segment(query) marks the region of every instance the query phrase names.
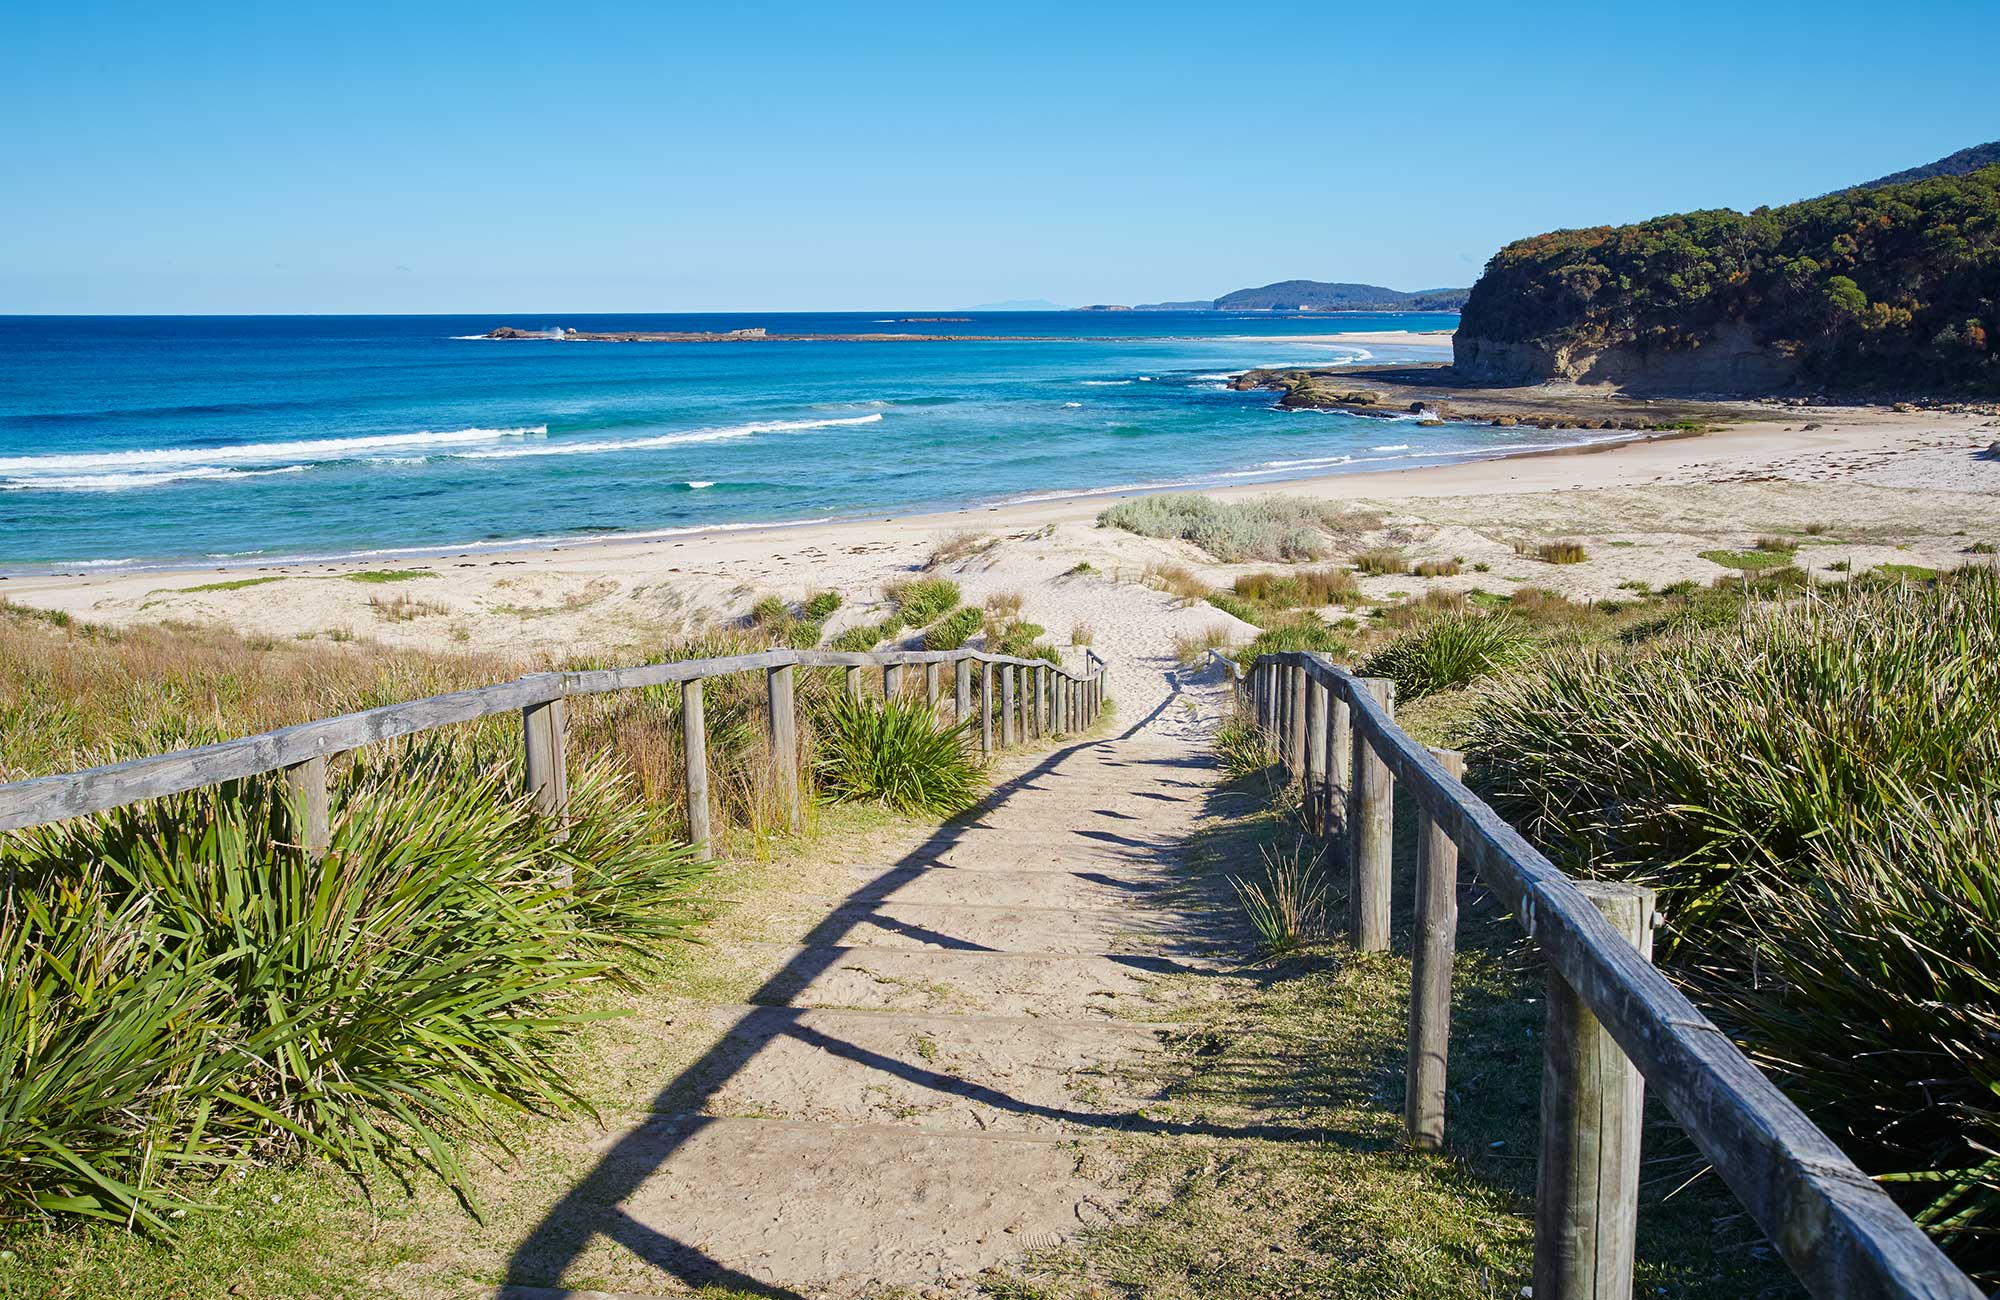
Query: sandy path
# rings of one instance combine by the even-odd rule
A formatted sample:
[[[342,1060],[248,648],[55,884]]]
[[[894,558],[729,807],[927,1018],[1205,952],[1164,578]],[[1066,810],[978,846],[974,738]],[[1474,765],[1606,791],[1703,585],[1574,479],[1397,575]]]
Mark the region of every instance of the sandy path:
[[[981,813],[911,846],[893,863],[839,867],[713,937],[756,982],[746,997],[673,1007],[648,1056],[645,1035],[598,1100],[607,1128],[579,1136],[559,1175],[521,1178],[491,1191],[493,1231],[462,1224],[466,1239],[427,1252],[460,1278],[501,1277],[504,1300],[547,1300],[576,1293],[656,1296],[709,1282],[803,1296],[858,1297],[905,1287],[926,1296],[978,1294],[979,1271],[1112,1219],[1123,1199],[1104,1139],[1137,1131],[1168,1141],[1195,1136],[1144,1120],[1135,1069],[1159,1051],[1156,972],[1218,970],[1246,947],[1235,910],[1189,887],[1180,869],[1183,839],[1208,815],[1215,770],[1195,746],[1123,723],[1116,735],[1017,761]],[[465,1294],[446,1279],[415,1268],[395,1281],[408,1294]],[[692,1031],[708,1045],[689,1060],[657,1046]]]

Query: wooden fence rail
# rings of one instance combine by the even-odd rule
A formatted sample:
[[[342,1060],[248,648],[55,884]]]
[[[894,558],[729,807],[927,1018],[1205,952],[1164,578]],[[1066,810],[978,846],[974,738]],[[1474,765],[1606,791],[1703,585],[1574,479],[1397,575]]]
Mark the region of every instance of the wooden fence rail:
[[[1880,1189],[1649,962],[1653,894],[1635,886],[1572,881],[1461,781],[1458,755],[1426,749],[1397,726],[1390,683],[1360,678],[1315,652],[1264,655],[1238,680],[1239,702],[1269,731],[1272,751],[1307,789],[1307,807],[1327,810],[1328,841],[1349,868],[1351,938],[1362,949],[1389,946],[1393,801],[1399,785],[1420,813],[1405,1116],[1411,1141],[1430,1148],[1442,1144],[1458,862],[1464,859],[1507,904],[1550,964],[1533,1289],[1536,1300],[1627,1300],[1631,1296],[1643,1089],[1649,1086],[1683,1127],[1813,1296],[1832,1300],[1981,1300],[1983,1294]],[[1312,688],[1324,688],[1327,704],[1315,710]]]
[[[703,680],[744,671],[765,673],[774,775],[793,825],[801,815],[795,669],[845,668],[849,690],[858,693],[858,673],[865,667],[879,667],[892,690],[906,667],[922,666],[934,702],[941,665],[954,665],[958,722],[970,718],[971,664],[981,665],[981,753],[992,753],[993,675],[997,668],[1008,684],[1007,743],[1015,738],[1015,688],[1027,670],[1054,677],[1079,701],[1063,730],[1084,731],[1097,719],[1107,662],[1089,651],[1082,671],[977,650],[848,652],[784,650],[725,657],[665,662],[616,669],[534,674],[509,682],[396,704],[177,752],[145,757],[71,773],[0,784],[0,832],[22,829],[276,771],[292,785],[301,811],[300,842],[315,853],[327,847],[326,760],[376,742],[519,711],[521,715],[528,787],[544,812],[560,813],[567,805],[563,702],[566,698],[672,684],[681,685],[690,841],[705,845],[710,839]]]

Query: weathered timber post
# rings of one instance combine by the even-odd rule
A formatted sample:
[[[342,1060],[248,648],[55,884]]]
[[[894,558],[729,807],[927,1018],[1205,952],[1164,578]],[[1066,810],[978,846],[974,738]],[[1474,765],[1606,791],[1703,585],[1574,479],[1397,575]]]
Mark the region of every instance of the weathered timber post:
[[[981,755],[990,757],[993,751],[993,665],[989,662],[981,662],[980,710],[981,714]]]
[[[1288,716],[1285,754],[1287,767],[1293,776],[1303,781],[1306,769],[1305,757],[1307,728],[1308,674],[1302,662],[1290,666],[1287,671]]]
[[[1643,1112],[1644,1078],[1552,965],[1548,973],[1533,1281],[1536,1300],[1631,1300]],[[1629,885],[1581,881],[1576,886],[1641,953],[1650,960],[1655,898],[1651,890]]]
[[[1012,748],[1017,742],[1017,721],[1016,680],[1017,670],[1013,664],[1002,666],[1002,746]]]
[[[1439,1150],[1443,1147],[1453,969],[1457,920],[1457,845],[1425,808],[1420,806],[1405,1105],[1405,1127],[1411,1143],[1425,1150]],[[1453,750],[1432,749],[1432,753],[1454,779],[1463,775],[1463,755]]]
[[[1387,951],[1389,941],[1393,838],[1393,778],[1361,725],[1353,725],[1353,769],[1355,796],[1351,806],[1349,928],[1352,941],[1360,951]],[[1394,683],[1386,678],[1355,679],[1393,719]]]
[[[685,792],[690,843],[706,857],[711,836],[708,777],[705,747],[705,712],[703,679],[695,678],[682,683],[682,709]]]
[[[283,769],[292,799],[293,833],[299,844],[312,859],[322,857],[330,845],[330,808],[326,757],[320,756]]]
[[[1045,710],[1046,688],[1045,666],[1037,665],[1030,670],[1030,732],[1037,739],[1042,737],[1046,729],[1046,714]]]
[[[559,698],[543,704],[523,708],[523,724],[527,788],[534,797],[538,810],[547,815],[560,816],[567,808],[564,701]]]
[[[903,670],[900,664],[890,664],[883,667],[883,696],[885,701],[892,701],[898,698],[901,692]]]
[[[925,664],[925,684],[927,701],[933,711],[936,712],[940,701],[941,691],[941,665],[935,661]]]
[[[1304,798],[1303,811],[1308,825],[1322,817],[1327,790],[1326,762],[1328,689],[1324,684],[1308,674],[1305,706],[1305,733],[1303,777]]]
[[[847,696],[854,701],[859,702],[863,696],[863,687],[860,666],[848,666],[845,670],[845,687]]]
[[[768,724],[775,778],[785,810],[789,827],[795,830],[801,825],[802,814],[794,687],[794,668],[786,665],[767,669]]]
[[[971,704],[971,660],[964,658],[954,661],[954,701],[955,707],[954,724],[964,723],[970,718]]]
[[[1347,832],[1352,784],[1353,741],[1351,708],[1345,692],[1352,679],[1344,677],[1342,686],[1330,692],[1330,713],[1327,741],[1328,751],[1326,765],[1329,788],[1324,821],[1323,838],[1332,849],[1336,860],[1344,862],[1348,856]]]

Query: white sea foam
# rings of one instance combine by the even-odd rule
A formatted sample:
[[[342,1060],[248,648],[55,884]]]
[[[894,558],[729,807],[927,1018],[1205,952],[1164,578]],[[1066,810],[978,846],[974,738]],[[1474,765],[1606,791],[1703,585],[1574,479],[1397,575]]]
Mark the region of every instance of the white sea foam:
[[[0,457],[0,476],[9,479],[95,472],[131,472],[154,473],[181,468],[213,469],[241,465],[267,465],[280,462],[325,462],[398,452],[425,454],[435,450],[546,436],[546,426],[512,428],[471,428],[452,431],[236,444],[210,448],[185,447],[90,453],[62,453],[42,456]]]
[[[1119,380],[1083,380],[1078,382],[1083,386],[1128,386],[1136,381],[1129,379]]]
[[[115,492],[156,487],[182,481],[252,478],[304,472],[307,465],[291,465],[261,470],[240,470],[221,467],[193,467],[177,470],[90,475],[84,474],[35,476],[0,480],[0,490],[21,491]]]
[[[741,439],[764,433],[801,431],[876,423],[885,418],[879,412],[861,416],[812,420],[776,420],[637,438],[583,442],[557,442],[455,453],[460,459],[510,459],[523,457],[615,453]]]
[[[1376,446],[1372,448],[1373,451],[1384,452],[1405,451],[1410,449],[1410,444],[1393,444],[1387,445]]]
[[[684,484],[689,488],[695,490],[699,490],[711,487],[715,485],[714,481],[689,480]]]
[[[1080,402],[1070,401],[1062,404],[1066,408],[1074,409],[1081,408],[1084,404]]]

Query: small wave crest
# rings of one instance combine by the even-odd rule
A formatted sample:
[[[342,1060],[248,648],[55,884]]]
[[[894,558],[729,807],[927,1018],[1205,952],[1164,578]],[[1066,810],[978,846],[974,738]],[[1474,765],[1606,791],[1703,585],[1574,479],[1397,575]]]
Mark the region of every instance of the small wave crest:
[[[525,457],[617,453],[740,439],[766,433],[782,433],[878,423],[885,417],[877,412],[861,416],[807,420],[776,420],[635,438],[581,442],[554,442],[457,453],[461,459],[509,459]]]
[[[207,448],[185,447],[7,457],[0,457],[0,487],[13,489],[102,490],[155,486],[184,479],[246,476],[253,471],[241,467],[279,467],[272,472],[296,472],[311,464],[373,457],[424,456],[447,450],[546,436],[547,426],[508,428],[471,428],[449,431],[247,443]]]

